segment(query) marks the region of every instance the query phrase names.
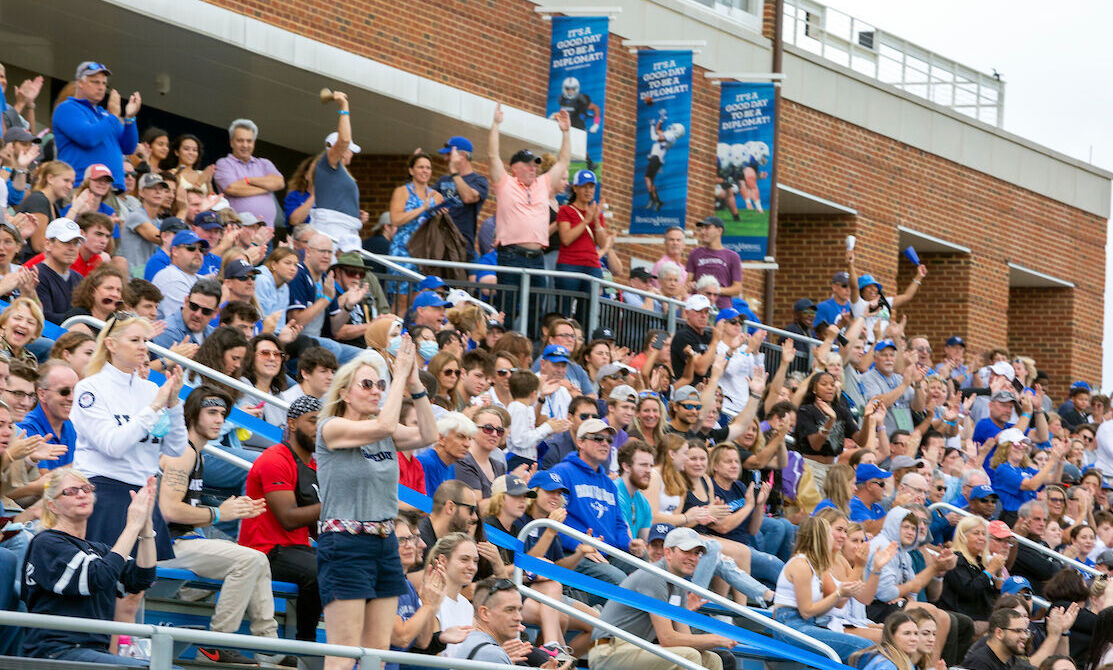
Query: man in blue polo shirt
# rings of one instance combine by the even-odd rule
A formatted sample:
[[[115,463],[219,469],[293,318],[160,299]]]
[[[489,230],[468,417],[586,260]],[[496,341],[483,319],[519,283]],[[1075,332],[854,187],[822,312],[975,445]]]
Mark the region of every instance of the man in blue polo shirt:
[[[831,284],[832,296],[816,305],[816,313],[812,325],[818,330],[820,324],[835,325],[841,327],[840,319],[844,313],[849,318],[851,310],[849,282],[850,278],[848,272],[840,271],[833,276]]]
[[[998,514],[997,510],[999,497],[992,487],[988,485],[980,485],[972,487],[969,497],[969,501],[967,508],[970,512],[987,520],[995,520]]]
[[[879,533],[884,523],[886,509],[879,503],[885,497],[885,486],[884,481],[893,475],[873,464],[859,464],[856,469],[856,491],[849,504],[850,520],[859,523],[868,534],[873,535]]]
[[[76,432],[69,418],[73,402],[73,389],[79,378],[76,372],[65,363],[57,362],[48,362],[39,367],[40,376],[37,385],[38,405],[27,413],[23,421],[17,425],[29,435],[53,436],[48,442],[67,445],[67,452],[54,461],[44,460],[39,463],[40,474],[56,468],[70,465],[73,460],[76,441]]]

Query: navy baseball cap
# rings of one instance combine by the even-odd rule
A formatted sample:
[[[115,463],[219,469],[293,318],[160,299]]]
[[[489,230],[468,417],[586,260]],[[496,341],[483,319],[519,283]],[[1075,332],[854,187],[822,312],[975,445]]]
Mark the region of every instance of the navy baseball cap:
[[[598,327],[592,333],[591,340],[615,340],[616,338],[614,331],[610,328],[606,327]]]
[[[861,484],[871,480],[886,479],[891,477],[892,473],[870,463],[858,464],[855,473],[855,479],[857,484]]]
[[[470,153],[474,151],[473,144],[467,138],[460,136],[453,136],[446,141],[443,148],[437,152],[441,154],[449,154],[454,147],[458,151],[465,151]]]
[[[207,210],[197,214],[194,218],[194,225],[206,230],[221,229],[224,227],[223,221],[217,212],[211,210]]]
[[[794,302],[793,310],[798,312],[809,311],[816,311],[817,307],[816,303],[809,298],[802,298]]]
[[[509,162],[510,166],[518,162],[534,163],[539,165],[542,161],[541,157],[537,156],[531,151],[528,149],[522,149],[513,154]]]
[[[1026,589],[1031,593],[1032,587],[1028,579],[1020,576],[1014,575],[1009,577],[1002,583],[1001,594],[1014,594]]]
[[[188,227],[183,220],[177,217],[167,217],[160,222],[159,229],[160,234],[170,232],[177,233],[188,229]]]
[[[569,354],[569,350],[561,345],[552,344],[545,347],[542,354],[542,358],[550,362],[561,363],[566,363],[570,362]]]
[[[440,277],[433,275],[427,275],[417,286],[417,290],[420,291],[434,290],[446,286],[445,281]]]
[[[438,295],[432,291],[422,291],[414,300],[413,307],[445,307],[451,304],[444,300]]]
[[[971,500],[977,500],[989,498],[998,498],[997,494],[993,491],[992,487],[988,485],[980,485],[972,488],[969,498]]]
[[[184,230],[177,233],[174,237],[171,244],[172,248],[177,246],[195,244],[199,244],[203,251],[207,251],[210,245],[207,241],[200,238],[197,234],[190,230]]]
[[[961,346],[965,348],[966,346],[964,339],[957,335],[955,335],[948,338],[945,343],[946,346]]]
[[[835,273],[832,279],[833,284],[845,285],[849,285],[849,274],[843,270],[839,272]]]
[[[548,470],[542,470],[534,474],[528,482],[528,487],[532,489],[536,487],[549,492],[559,490],[568,492],[568,488],[559,474]]]
[[[572,186],[579,186],[587,184],[597,184],[597,179],[595,173],[590,170],[582,169],[576,172],[572,180]]]
[[[714,216],[709,216],[696,223],[696,227],[713,226],[724,230],[725,225],[721,218]]]
[[[228,263],[224,268],[223,275],[224,279],[241,279],[258,275],[261,272],[247,261],[242,259],[237,259]]]
[[[649,530],[647,542],[651,543],[656,540],[664,541],[669,532],[673,530],[675,526],[665,523],[658,523],[652,525]]]

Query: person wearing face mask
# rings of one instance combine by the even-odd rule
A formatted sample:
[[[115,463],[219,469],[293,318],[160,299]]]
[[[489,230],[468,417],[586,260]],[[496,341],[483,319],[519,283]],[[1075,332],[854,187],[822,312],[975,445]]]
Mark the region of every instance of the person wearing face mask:
[[[388,390],[391,383],[390,369],[402,341],[402,321],[394,315],[386,315],[376,319],[368,326],[365,336],[368,349],[360,356],[370,364],[375,367],[380,379],[384,381]]]

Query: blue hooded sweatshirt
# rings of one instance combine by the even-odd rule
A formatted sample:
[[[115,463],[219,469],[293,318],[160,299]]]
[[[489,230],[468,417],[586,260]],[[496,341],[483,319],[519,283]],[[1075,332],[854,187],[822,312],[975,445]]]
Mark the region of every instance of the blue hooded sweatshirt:
[[[586,533],[590,529],[593,536],[601,538],[608,544],[627,551],[631,537],[629,528],[617,505],[617,489],[615,483],[608,477],[606,468],[593,469],[574,451],[552,468],[551,472],[558,473],[569,491],[567,509],[566,525]],[[580,543],[573,538],[562,536],[561,541],[566,552],[571,553]]]
[[[54,112],[52,122],[58,158],[73,167],[79,182],[88,166],[97,163],[105,164],[112,172],[114,179],[113,186],[119,190],[125,187],[124,179],[123,156],[133,154],[138,144],[138,133],[135,121],[124,123],[103,108],[92,104],[88,101],[71,97],[58,105]],[[125,105],[127,100],[121,100],[121,105]]]

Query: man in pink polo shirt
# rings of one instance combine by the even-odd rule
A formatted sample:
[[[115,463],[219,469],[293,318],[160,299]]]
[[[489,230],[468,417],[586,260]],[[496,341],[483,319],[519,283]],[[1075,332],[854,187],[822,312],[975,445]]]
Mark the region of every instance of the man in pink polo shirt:
[[[538,176],[537,167],[542,159],[527,149],[521,149],[511,157],[508,169],[504,167],[499,152],[499,127],[503,119],[501,104],[496,104],[487,148],[492,190],[497,200],[495,241],[499,266],[544,269],[543,256],[550,234],[550,198],[558,189],[562,176],[567,174],[570,161],[570,119],[566,111],[557,112],[556,119],[562,133],[562,143],[555,163],[548,172]],[[498,272],[498,283],[517,286],[520,282],[520,275]],[[542,275],[533,275],[530,286],[541,289],[548,287],[548,278]],[[512,313],[517,300],[504,300],[503,311]],[[532,300],[529,317],[538,319],[537,300]],[[524,324],[517,329],[525,330]]]

